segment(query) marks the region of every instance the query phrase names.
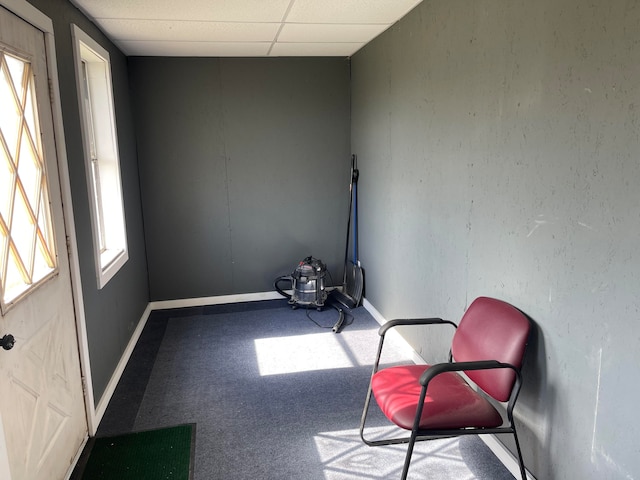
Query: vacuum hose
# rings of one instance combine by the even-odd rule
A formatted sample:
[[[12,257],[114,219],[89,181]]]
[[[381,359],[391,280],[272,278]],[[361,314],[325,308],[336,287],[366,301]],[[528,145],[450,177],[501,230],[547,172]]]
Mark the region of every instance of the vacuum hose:
[[[289,282],[291,285],[293,282],[293,277],[290,275],[285,275],[277,278],[274,282],[274,287],[276,291],[285,297],[289,299],[291,299],[291,295],[287,293],[278,286],[279,283],[285,281]]]

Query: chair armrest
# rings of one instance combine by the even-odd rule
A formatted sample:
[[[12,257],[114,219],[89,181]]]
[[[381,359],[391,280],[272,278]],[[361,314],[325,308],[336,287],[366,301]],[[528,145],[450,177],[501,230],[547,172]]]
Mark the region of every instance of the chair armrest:
[[[520,375],[519,370],[511,364],[499,362],[495,360],[485,360],[481,361],[464,362],[450,363],[441,363],[433,365],[424,372],[420,379],[421,386],[426,386],[430,380],[441,373],[457,371],[474,370],[482,370],[508,368],[514,370],[518,376]]]
[[[444,320],[440,318],[416,318],[414,319],[397,319],[391,320],[381,326],[378,332],[380,336],[384,336],[387,331],[392,328],[399,326],[424,325],[436,325],[447,324],[452,325],[455,329],[458,326],[453,322],[448,320]]]

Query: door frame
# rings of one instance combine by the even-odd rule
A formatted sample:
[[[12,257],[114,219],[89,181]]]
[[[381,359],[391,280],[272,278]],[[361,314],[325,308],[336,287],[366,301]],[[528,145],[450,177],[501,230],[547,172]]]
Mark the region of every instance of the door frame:
[[[60,182],[68,259],[70,268],[71,286],[74,306],[76,333],[78,345],[88,432],[88,436],[94,436],[98,426],[91,376],[86,323],[76,234],[67,157],[64,127],[62,114],[53,23],[51,19],[25,0],[0,0],[0,5],[40,30],[44,33],[46,55],[47,61],[47,72],[49,80],[54,134],[58,164],[57,172]],[[5,444],[4,430],[0,428],[0,467],[2,463],[2,448]],[[65,248],[58,245],[59,249]]]

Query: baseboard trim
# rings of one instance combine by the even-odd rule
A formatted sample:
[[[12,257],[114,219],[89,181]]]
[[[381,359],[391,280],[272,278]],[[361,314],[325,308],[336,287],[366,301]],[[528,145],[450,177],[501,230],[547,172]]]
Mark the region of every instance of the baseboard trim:
[[[479,435],[479,436],[500,461],[509,471],[515,478],[520,478],[520,469],[518,460],[495,435],[491,434]],[[380,325],[384,325],[387,321],[381,313],[365,298],[363,301],[363,306]],[[398,334],[396,338],[399,338],[412,352],[413,361],[417,364],[421,364],[425,363],[421,356],[405,341],[403,337]],[[527,469],[526,474],[528,480],[537,480]]]
[[[213,305],[270,300],[285,298],[276,291],[271,292],[263,292],[205,297],[160,301],[154,301],[149,304],[152,310],[158,310]]]
[[[120,360],[110,380],[95,409],[95,420],[96,430],[101,421],[104,414],[117,386],[142,332],[146,324],[150,314],[153,309],[150,303],[148,304],[122,355]],[[92,435],[96,435],[94,431]]]
[[[516,479],[521,477],[519,463],[515,456],[504,445],[495,435],[491,434],[492,435],[479,435],[479,437],[491,450]],[[528,480],[536,480],[534,476],[525,468],[526,474]]]

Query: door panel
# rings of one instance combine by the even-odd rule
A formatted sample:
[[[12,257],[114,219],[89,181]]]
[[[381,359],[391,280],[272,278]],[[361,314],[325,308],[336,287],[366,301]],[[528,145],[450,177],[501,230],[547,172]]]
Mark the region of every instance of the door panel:
[[[44,34],[0,6],[0,53],[28,61],[33,71],[37,111],[35,143],[39,143],[40,154],[44,156],[54,235],[52,250],[56,252],[54,266],[43,282],[23,295],[21,299],[0,315],[0,337],[11,333],[16,339],[15,346],[9,351],[0,350],[0,410],[7,454],[12,480],[42,480],[63,479],[87,434],[87,429],[68,259],[66,249],[66,241],[49,92]],[[16,245],[18,251],[30,252],[34,249],[20,247]]]

